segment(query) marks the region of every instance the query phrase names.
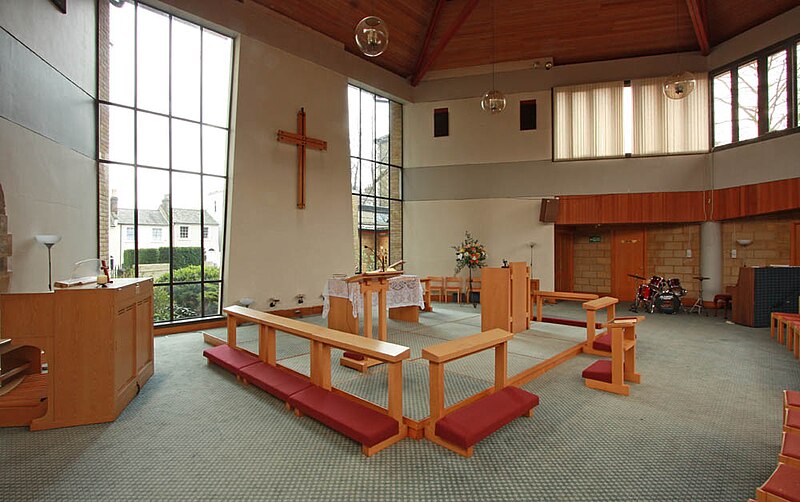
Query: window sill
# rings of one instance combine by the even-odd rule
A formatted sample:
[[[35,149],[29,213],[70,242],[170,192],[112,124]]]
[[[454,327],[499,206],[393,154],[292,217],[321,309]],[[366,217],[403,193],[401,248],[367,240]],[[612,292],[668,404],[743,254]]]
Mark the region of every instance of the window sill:
[[[749,145],[766,141],[791,135],[800,132],[800,127],[795,127],[793,128],[789,128],[779,131],[774,131],[758,137],[746,140],[713,147],[712,152],[722,151],[742,146]]]

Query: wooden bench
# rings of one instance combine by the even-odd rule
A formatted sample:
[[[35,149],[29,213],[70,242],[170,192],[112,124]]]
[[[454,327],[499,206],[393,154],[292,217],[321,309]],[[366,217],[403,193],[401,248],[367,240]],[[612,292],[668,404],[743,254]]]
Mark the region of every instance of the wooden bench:
[[[410,356],[410,348],[335,330],[238,306],[223,309],[228,316],[228,339],[225,352],[234,350],[255,356],[236,347],[236,325],[241,322],[252,322],[259,326],[259,351],[256,363],[243,366],[237,373],[244,383],[252,383],[284,400],[300,416],[306,414],[362,444],[362,452],[368,457],[407,436],[402,414],[402,361]],[[331,387],[331,348],[356,352],[388,364],[388,408],[384,409],[364,402]],[[278,331],[308,339],[311,343],[311,358],[310,381],[277,366],[276,361],[276,333]]]
[[[770,334],[771,338],[776,338],[777,333],[777,341],[782,344],[787,344],[789,349],[792,349],[793,341],[789,335],[790,325],[792,321],[800,320],[800,313],[771,312],[770,317]]]
[[[533,416],[533,408],[539,404],[539,397],[521,389],[507,386],[507,343],[514,335],[502,329],[493,329],[482,333],[452,340],[423,349],[422,357],[429,361],[430,393],[430,418],[425,427],[425,437],[438,444],[465,457],[471,457],[474,445],[504,425],[521,416]],[[490,348],[495,349],[495,385],[485,396],[482,392],[477,399],[470,398],[445,409],[444,404],[444,364]]]
[[[617,319],[607,324],[611,337],[611,359],[602,359],[595,362],[584,370],[582,374],[586,387],[628,396],[631,388],[625,382],[641,383],[641,376],[636,372],[635,361],[636,335],[635,333],[636,319]]]
[[[578,301],[585,302],[599,298],[600,295],[585,293],[561,292],[534,290],[531,292],[532,310],[535,303],[536,311],[535,321],[541,322],[543,318],[542,313],[543,303],[545,299],[550,300],[555,300]]]
[[[609,356],[608,352],[595,348],[595,342],[597,338],[608,333],[608,331],[597,333],[597,312],[606,309],[606,322],[602,325],[607,327],[616,318],[615,307],[619,300],[617,298],[607,297],[597,298],[583,303],[582,307],[586,312],[587,319],[586,324],[587,339],[583,348],[584,353],[603,356]]]
[[[16,345],[12,342],[4,342],[0,347],[0,427],[11,427],[30,426],[32,421],[44,415],[48,408],[48,375],[41,372],[42,367],[41,352],[39,348],[28,345]]]

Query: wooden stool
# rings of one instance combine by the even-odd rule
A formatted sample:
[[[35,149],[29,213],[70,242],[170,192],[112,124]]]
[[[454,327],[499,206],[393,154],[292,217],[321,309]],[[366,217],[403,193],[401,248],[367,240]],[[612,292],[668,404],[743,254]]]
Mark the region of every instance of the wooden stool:
[[[732,295],[728,294],[718,294],[714,296],[713,302],[715,307],[715,317],[717,317],[717,313],[721,305],[723,309],[724,317],[727,321],[727,311],[731,308],[732,302]]]

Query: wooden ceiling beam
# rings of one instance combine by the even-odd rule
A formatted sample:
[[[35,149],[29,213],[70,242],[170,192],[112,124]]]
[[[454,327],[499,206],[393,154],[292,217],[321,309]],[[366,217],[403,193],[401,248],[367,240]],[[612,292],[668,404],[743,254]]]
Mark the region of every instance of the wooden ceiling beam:
[[[431,41],[435,28],[438,23],[439,17],[443,6],[446,0],[437,0],[434,10],[429,23],[423,44],[412,72],[412,76],[418,75]],[[412,84],[416,86],[416,83]]]
[[[708,26],[706,12],[706,4],[705,0],[686,0],[687,7],[691,18],[697,40],[702,54],[707,56],[710,52],[710,48],[708,34]]]
[[[421,80],[445,48],[454,35],[458,31],[477,5],[478,0],[469,0],[453,24],[443,35],[434,49],[423,60],[418,69],[412,77],[411,82],[412,86],[416,86]]]

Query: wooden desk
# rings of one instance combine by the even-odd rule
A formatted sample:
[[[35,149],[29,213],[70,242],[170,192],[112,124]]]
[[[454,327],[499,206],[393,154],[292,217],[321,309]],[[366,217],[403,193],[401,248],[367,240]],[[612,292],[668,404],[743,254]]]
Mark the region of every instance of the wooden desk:
[[[512,262],[508,268],[483,268],[481,273],[482,279],[481,306],[481,331],[488,331],[495,328],[501,329],[514,333],[518,333],[529,329],[530,321],[530,270],[525,262]]]
[[[30,423],[31,430],[37,430],[113,421],[136,395],[153,373],[153,283],[151,278],[117,279],[106,288],[99,288],[94,284],[40,293],[0,294],[0,320],[4,337],[11,338],[14,345],[29,345],[41,349],[48,364],[47,393],[47,413]]]

